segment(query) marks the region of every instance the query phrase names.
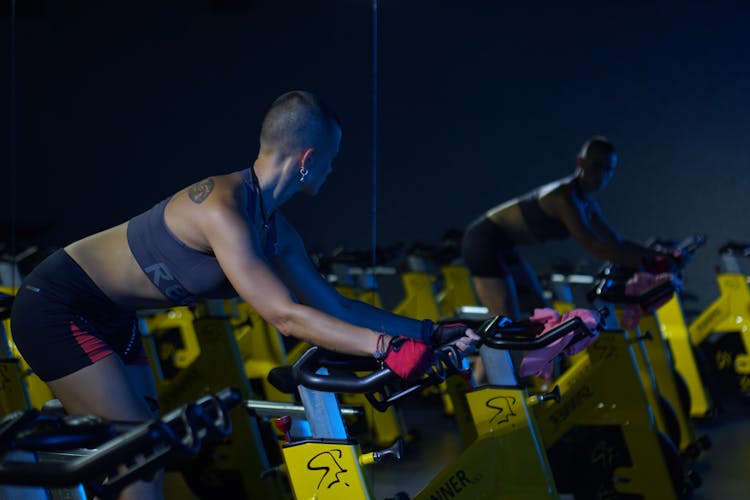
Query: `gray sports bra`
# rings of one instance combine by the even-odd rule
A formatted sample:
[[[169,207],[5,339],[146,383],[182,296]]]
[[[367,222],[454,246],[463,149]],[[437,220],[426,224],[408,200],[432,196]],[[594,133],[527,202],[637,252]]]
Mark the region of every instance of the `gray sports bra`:
[[[130,249],[139,265],[150,280],[171,302],[177,305],[192,305],[202,298],[230,298],[238,295],[229,282],[214,255],[196,250],[187,246],[174,235],[166,225],[164,215],[166,205],[171,197],[163,200],[150,209],[130,220],[127,229],[127,238]],[[246,210],[250,217],[254,218],[256,199],[260,194],[257,179],[251,169],[245,169],[241,173],[248,192]],[[268,221],[268,235],[264,252],[267,258],[273,258],[277,254],[275,214]]]

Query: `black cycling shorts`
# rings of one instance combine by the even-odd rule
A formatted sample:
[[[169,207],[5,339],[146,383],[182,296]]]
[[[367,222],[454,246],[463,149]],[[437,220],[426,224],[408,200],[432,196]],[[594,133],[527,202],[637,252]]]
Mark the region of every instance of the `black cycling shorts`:
[[[515,248],[512,242],[501,228],[485,215],[470,224],[464,234],[462,242],[462,257],[472,276],[479,277],[492,277],[503,278],[511,274],[511,267],[523,262],[522,258]]]
[[[11,313],[11,335],[20,353],[31,369],[44,381],[51,381],[73,373],[110,355],[117,353],[125,364],[138,365],[148,365],[135,313],[120,307],[110,300],[64,250],[58,250],[36,267],[24,280],[14,300]]]

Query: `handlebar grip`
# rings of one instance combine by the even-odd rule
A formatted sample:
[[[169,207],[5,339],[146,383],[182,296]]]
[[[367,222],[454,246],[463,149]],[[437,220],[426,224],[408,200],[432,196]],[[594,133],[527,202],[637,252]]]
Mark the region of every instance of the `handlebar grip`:
[[[675,292],[675,285],[670,281],[666,281],[648,289],[641,294],[637,296],[639,305],[645,309],[646,309],[654,302],[671,295]]]
[[[364,393],[366,397],[377,410],[384,411],[395,402],[411,394],[444,381],[448,375],[461,372],[462,355],[456,347],[450,344],[436,349],[433,364],[426,372],[425,377],[416,382],[406,382],[387,367],[377,366],[377,370],[366,376],[359,377],[350,372],[344,373],[339,372],[327,375],[316,373],[319,367],[326,365],[325,352],[317,347],[312,347],[302,355],[292,368],[292,376],[297,383],[310,389],[328,392]],[[399,382],[397,386],[392,382]]]
[[[596,287],[589,292],[588,296],[589,300],[599,299],[605,302],[611,303],[638,304],[647,309],[650,304],[675,292],[675,287],[673,281],[665,281],[649,288],[638,295],[625,295],[624,291],[624,287],[618,287],[617,293],[611,290],[612,283],[608,280],[603,280]]]
[[[694,253],[697,249],[705,244],[706,240],[705,235],[701,234],[696,234],[685,239],[678,244],[677,248],[690,254]]]
[[[593,334],[579,317],[572,318],[556,326],[540,336],[533,338],[503,338],[504,328],[498,325],[501,317],[495,317],[487,322],[478,333],[481,338],[479,343],[495,349],[512,350],[531,350],[543,348],[569,334],[576,331],[582,331],[593,336]],[[600,318],[607,314],[600,310],[599,312]],[[538,324],[537,328],[543,329],[542,324]]]
[[[373,372],[368,375],[360,377],[350,373],[346,376],[338,375],[328,375],[316,373],[321,364],[324,353],[318,346],[313,346],[304,353],[292,367],[292,375],[296,383],[311,389],[328,392],[364,393],[377,391],[391,381],[399,378],[396,374],[386,367]]]

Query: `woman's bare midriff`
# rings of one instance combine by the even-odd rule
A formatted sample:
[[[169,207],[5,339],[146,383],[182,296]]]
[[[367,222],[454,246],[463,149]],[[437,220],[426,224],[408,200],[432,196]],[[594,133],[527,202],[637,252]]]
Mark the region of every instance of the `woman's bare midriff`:
[[[136,261],[130,250],[127,240],[127,222],[68,245],[65,250],[79,265],[94,282],[113,302],[127,309],[139,309],[165,307],[171,304],[151,282]]]

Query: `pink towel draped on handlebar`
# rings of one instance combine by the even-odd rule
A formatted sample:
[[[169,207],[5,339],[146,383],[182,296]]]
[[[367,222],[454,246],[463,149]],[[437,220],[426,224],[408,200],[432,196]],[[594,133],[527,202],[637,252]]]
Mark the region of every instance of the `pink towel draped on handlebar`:
[[[646,272],[636,272],[627,282],[625,288],[625,296],[638,296],[653,287],[671,281],[675,290],[678,290],[681,286],[680,279],[670,273],[666,273],[654,274]],[[641,317],[645,313],[652,312],[659,308],[672,298],[672,294],[670,293],[649,304],[645,311],[640,304],[627,304],[624,309],[620,323],[622,328],[629,330],[636,328]]]
[[[560,354],[572,355],[581,351],[596,340],[597,336],[588,335],[571,344],[578,331],[574,331],[543,348],[526,352],[521,362],[519,371],[521,376],[537,375],[546,378],[550,378],[554,368],[554,359]],[[540,335],[575,317],[579,317],[587,328],[594,331],[599,321],[599,315],[594,311],[587,309],[575,309],[565,313],[561,316],[558,312],[550,308],[537,308],[528,320],[544,324],[544,329]]]

